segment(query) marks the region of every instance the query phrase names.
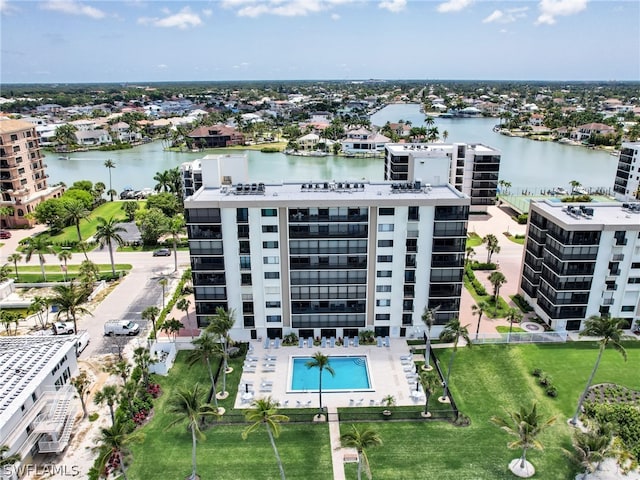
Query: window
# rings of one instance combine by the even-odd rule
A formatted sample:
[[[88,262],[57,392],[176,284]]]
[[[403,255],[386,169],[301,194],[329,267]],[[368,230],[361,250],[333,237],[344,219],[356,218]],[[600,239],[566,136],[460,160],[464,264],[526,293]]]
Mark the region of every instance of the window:
[[[376,292],[380,292],[378,293],[385,292],[391,292],[392,290],[392,286],[390,285],[377,285],[376,288]]]
[[[250,273],[242,273],[241,276],[241,285],[252,285],[252,277]]]
[[[244,326],[246,328],[250,328],[255,326],[255,320],[254,316],[245,316],[247,315],[243,316]]]
[[[238,208],[237,211],[237,223],[247,223],[248,221],[248,208]]]
[[[245,269],[250,269],[251,267],[251,257],[249,256],[240,256],[240,268]]]
[[[392,271],[377,271],[377,277],[380,278],[385,278],[392,277]]]
[[[243,310],[243,314],[253,314],[254,312],[254,307],[253,302],[243,302],[242,306]]]
[[[281,315],[267,315],[266,318],[267,323],[277,323],[281,322]]]
[[[415,206],[410,206],[408,209],[408,220],[413,221],[418,221],[419,219],[419,207]]]
[[[631,264],[631,268],[634,269],[640,269],[640,262],[634,262]]]
[[[278,228],[277,225],[263,225],[262,228],[262,232],[265,233],[276,233],[278,232]]]
[[[264,278],[267,279],[279,279],[280,277],[280,273],[278,272],[264,272]]]
[[[280,308],[281,306],[281,302],[279,301],[268,301],[265,303],[265,307],[268,308]]]
[[[375,316],[375,320],[378,321],[389,321],[390,319],[390,314],[386,313],[384,314],[376,314]]]
[[[267,209],[261,209],[261,213],[262,217],[276,217],[277,215],[277,209],[273,208],[274,209],[271,208]]]
[[[394,231],[394,224],[379,224],[378,227],[378,231],[381,232],[390,232]]]
[[[263,257],[263,263],[266,264],[279,264],[279,257],[275,256],[265,256],[267,257]]]
[[[393,247],[393,240],[378,240],[378,246],[379,248],[384,247]]]
[[[628,305],[630,306],[622,306],[621,309],[622,312],[633,312],[634,310],[634,306],[632,305]]]
[[[279,246],[278,241],[264,241],[263,244],[263,248],[267,249],[268,248],[278,248]]]
[[[391,216],[395,214],[395,209],[393,208],[379,208],[379,215],[382,216]]]
[[[386,307],[390,306],[391,302],[391,300],[389,299],[379,299],[377,300],[376,301],[376,306],[381,307]]]
[[[240,254],[250,254],[250,242],[245,240],[239,242],[239,250]]]
[[[381,263],[389,263],[393,261],[393,256],[389,255],[378,255],[377,257],[377,261]]]
[[[640,277],[632,277],[628,279],[628,283],[631,284],[640,284]]]
[[[249,238],[249,226],[247,225],[238,225],[238,238]]]

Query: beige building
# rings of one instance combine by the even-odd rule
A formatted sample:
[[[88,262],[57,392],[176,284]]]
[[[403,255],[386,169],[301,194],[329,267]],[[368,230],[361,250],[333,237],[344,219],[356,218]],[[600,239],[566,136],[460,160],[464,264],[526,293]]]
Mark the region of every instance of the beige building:
[[[49,187],[47,180],[46,166],[36,134],[35,126],[29,122],[4,118],[0,118],[0,207],[9,207],[13,209],[9,215],[1,215],[0,226],[4,228],[16,228],[33,225],[35,221],[30,215],[38,204],[45,200],[61,196],[64,190],[62,186]]]

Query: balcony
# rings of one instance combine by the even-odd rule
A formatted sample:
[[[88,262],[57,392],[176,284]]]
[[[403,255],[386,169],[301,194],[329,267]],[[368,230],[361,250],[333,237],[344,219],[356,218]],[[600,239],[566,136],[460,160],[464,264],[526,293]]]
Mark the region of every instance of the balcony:
[[[614,299],[612,298],[604,298],[602,304],[605,305],[613,305],[614,303]]]

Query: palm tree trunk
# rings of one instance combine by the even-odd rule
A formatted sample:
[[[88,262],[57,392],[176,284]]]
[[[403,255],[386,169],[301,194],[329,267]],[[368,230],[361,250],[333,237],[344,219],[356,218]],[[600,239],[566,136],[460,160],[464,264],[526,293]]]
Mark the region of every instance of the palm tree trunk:
[[[213,397],[214,405],[218,410],[217,393],[217,389],[214,376],[212,370],[209,358],[207,356],[206,361],[207,365],[213,390]]]
[[[44,259],[45,258],[41,257],[38,259],[40,260],[41,272],[43,276],[44,282],[46,282],[46,276],[44,264]]]
[[[479,336],[479,332],[482,315],[482,313],[481,311],[478,317],[478,322],[475,335],[475,340],[477,341]]]
[[[197,442],[195,429],[195,425],[191,425],[192,441],[192,471],[190,479],[195,480],[196,478],[196,446]]]
[[[431,348],[430,339],[430,329],[428,329],[429,331],[426,341],[425,358],[425,366],[428,367],[430,366],[430,352]]]
[[[526,464],[526,454],[527,448],[523,448],[523,452],[521,457],[520,468],[524,469]]]
[[[81,232],[80,230],[79,219],[76,223],[76,228],[78,236],[79,242],[82,242]]]
[[[115,265],[114,261],[112,244],[110,239],[106,241],[108,242],[107,243],[109,251],[111,266],[112,270],[112,274],[115,278],[116,273],[115,272]]]
[[[177,272],[178,268],[177,249],[177,241],[175,235],[173,238],[174,262],[174,272]]]
[[[579,415],[584,401],[588,393],[590,387],[599,365],[603,352],[604,352],[605,344],[601,343],[598,356],[585,388],[579,399],[576,411],[570,422],[572,425],[576,425],[578,420]]]
[[[362,455],[359,450],[358,453],[358,459],[357,478],[359,480],[361,480],[362,470]]]
[[[430,397],[430,393],[425,392],[426,399],[425,402],[425,409],[424,411],[425,415],[428,414],[428,405]]]
[[[319,415],[322,415],[323,410],[322,401],[322,368],[320,368],[319,371]]]
[[[273,435],[271,429],[267,423],[266,427],[269,438],[276,457],[280,473],[281,479],[281,480],[285,480],[285,475],[281,459],[278,452]]]
[[[452,353],[449,362],[446,380],[445,379],[445,384],[442,397],[444,397],[442,398],[448,397],[449,389],[449,381],[452,368],[453,361],[457,348],[458,338],[456,338],[456,339]]]
[[[119,450],[118,455],[120,462],[120,467],[124,480],[128,480],[128,476],[127,478],[124,462],[124,460],[121,450],[120,452]]]
[[[112,426],[115,425],[115,417],[114,413],[113,404],[109,404],[110,415],[112,422]]]

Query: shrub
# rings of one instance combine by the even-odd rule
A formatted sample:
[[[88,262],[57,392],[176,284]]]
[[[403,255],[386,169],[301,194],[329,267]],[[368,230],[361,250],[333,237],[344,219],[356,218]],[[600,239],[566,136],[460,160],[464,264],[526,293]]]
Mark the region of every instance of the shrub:
[[[490,263],[484,262],[472,261],[469,267],[473,270],[496,270],[497,267],[495,263],[491,262]]]
[[[96,412],[89,414],[88,418],[90,422],[93,422],[99,418],[99,414]]]
[[[526,213],[512,217],[517,223],[523,225],[527,223],[528,219],[528,214]]]
[[[542,376],[544,372],[539,368],[534,368],[536,369],[533,369],[531,374],[535,377],[540,377]]]
[[[546,374],[542,374],[539,378],[539,380],[538,381],[541,386],[550,386],[552,382],[552,380],[550,376]]]
[[[557,389],[556,387],[552,385],[548,385],[545,390],[546,395],[553,398],[557,397],[558,394]]]

